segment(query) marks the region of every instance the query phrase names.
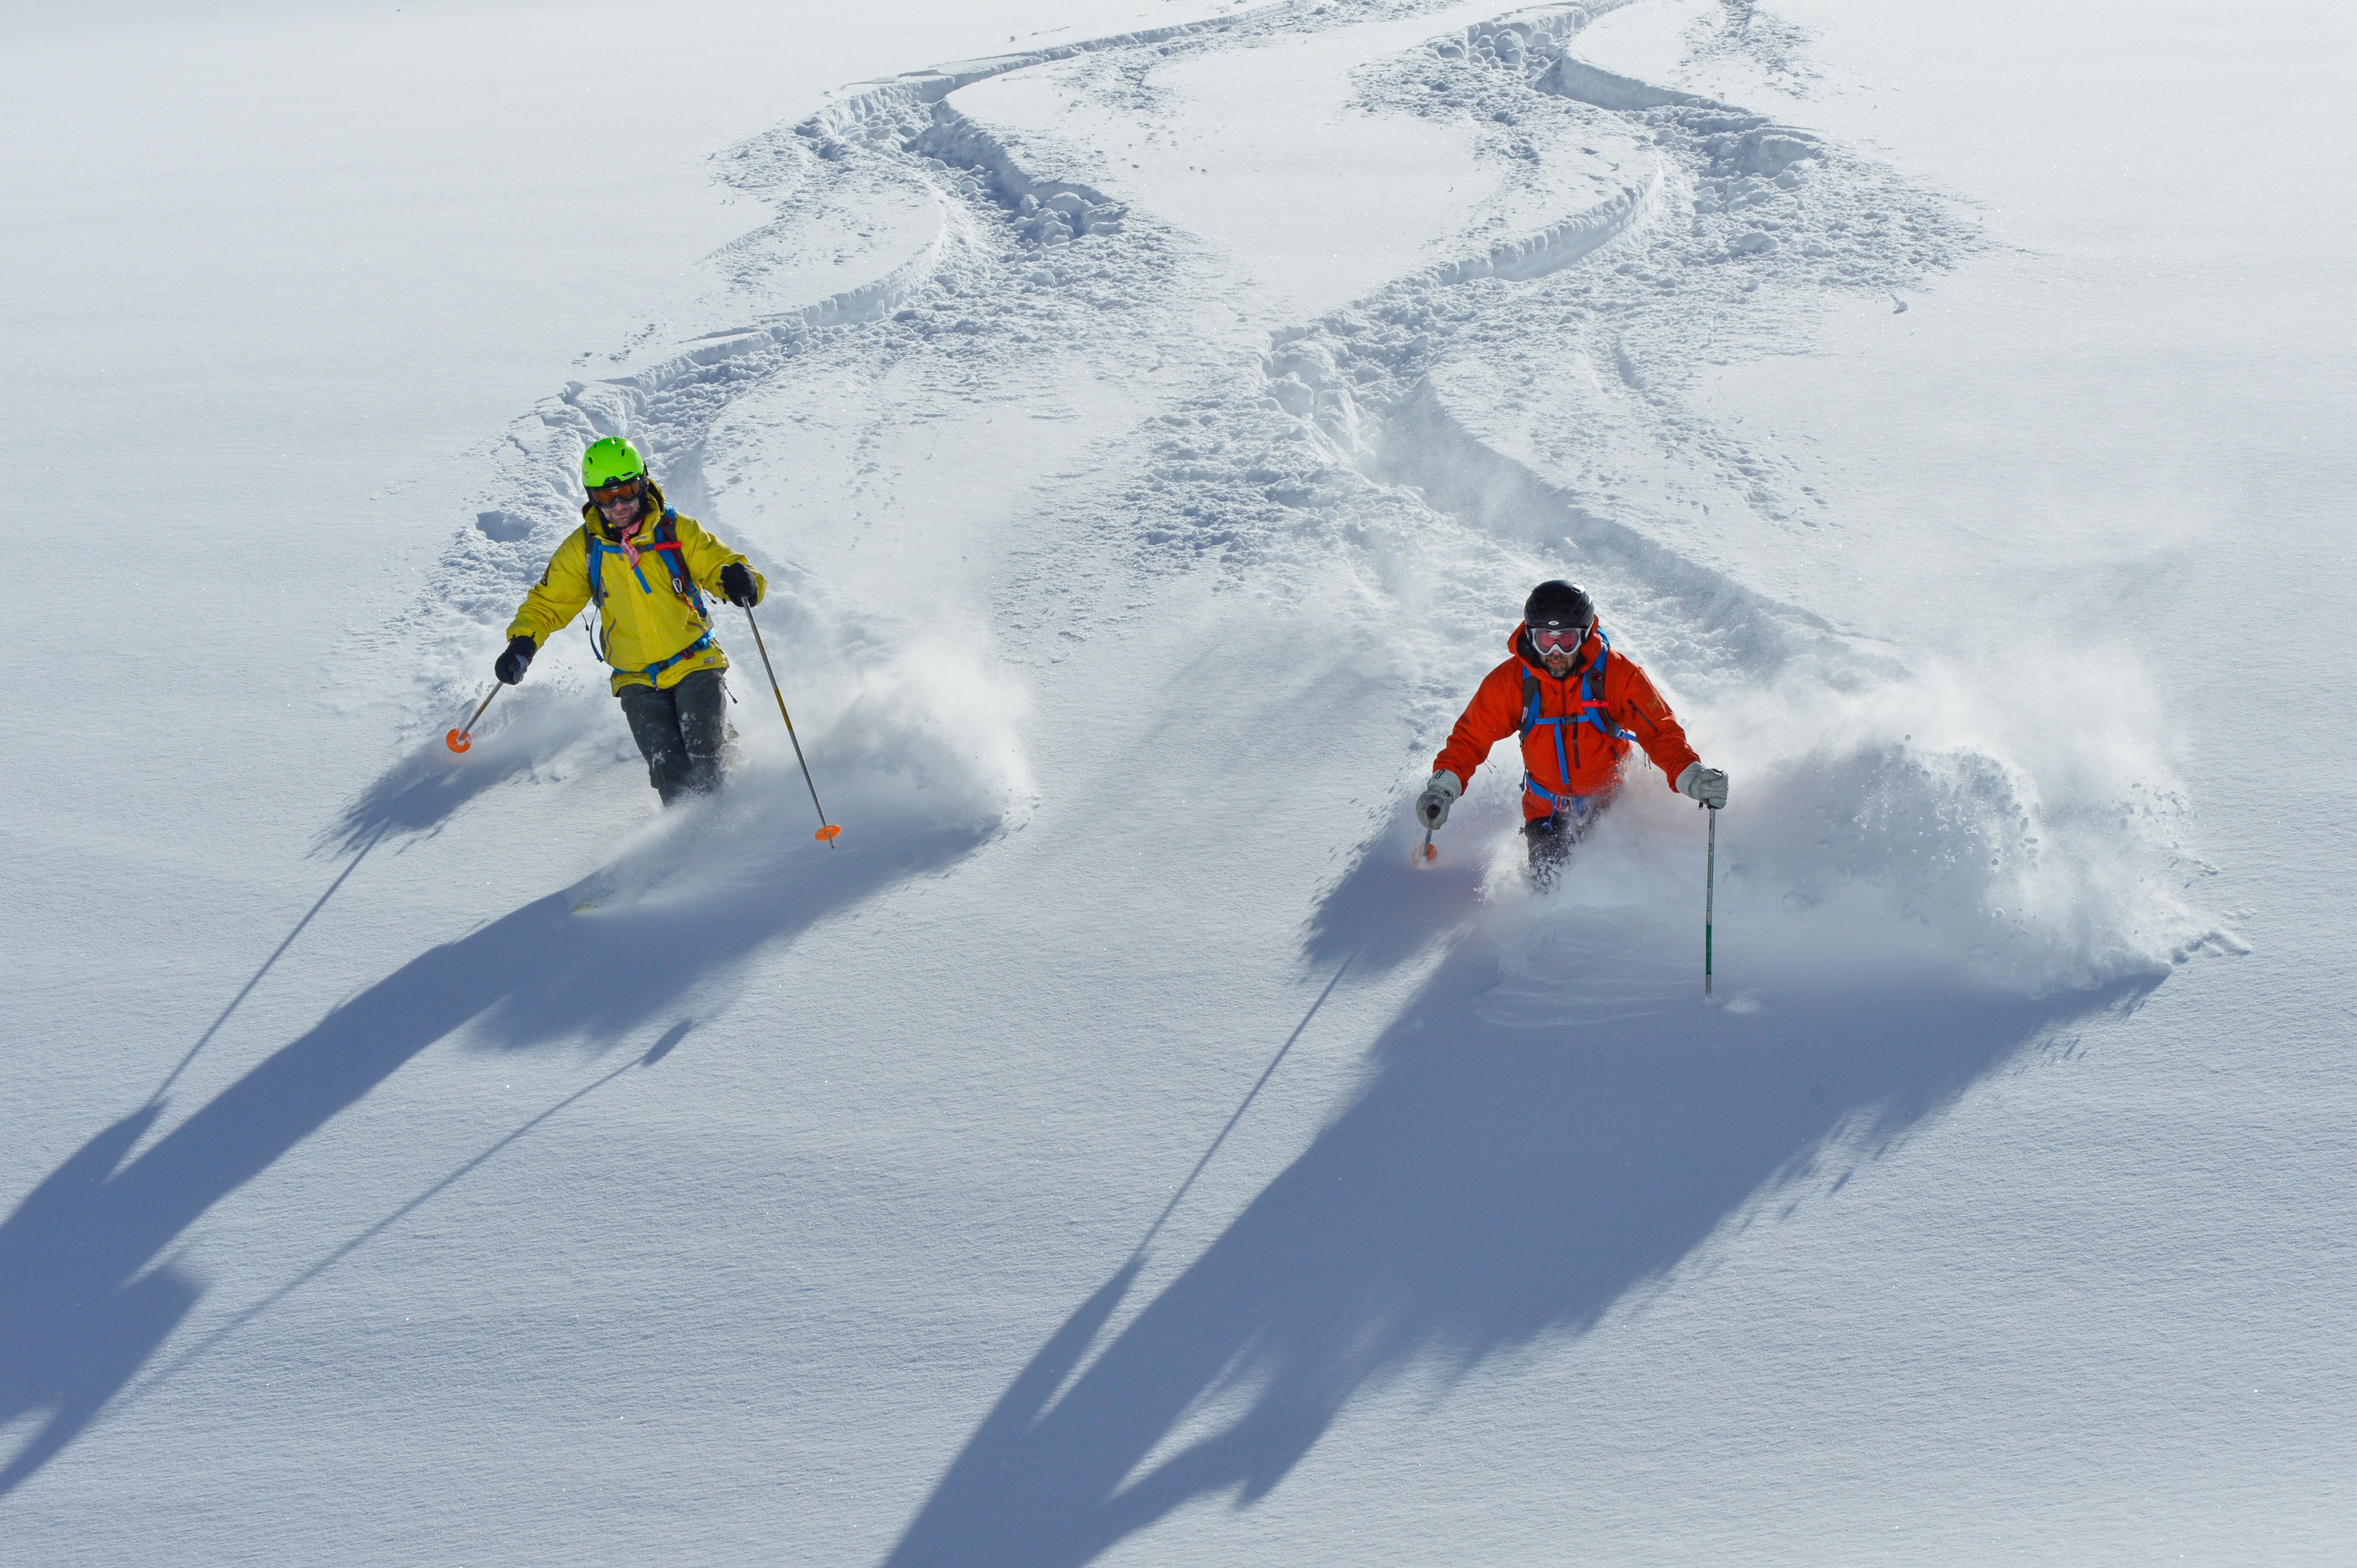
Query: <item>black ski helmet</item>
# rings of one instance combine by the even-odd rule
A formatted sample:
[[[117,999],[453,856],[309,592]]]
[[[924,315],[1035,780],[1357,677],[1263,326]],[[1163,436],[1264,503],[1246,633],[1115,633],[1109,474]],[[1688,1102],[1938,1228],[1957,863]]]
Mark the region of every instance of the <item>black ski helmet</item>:
[[[1539,584],[1527,597],[1523,617],[1530,628],[1566,628],[1585,631],[1593,627],[1598,618],[1592,599],[1583,588],[1561,580],[1551,580]]]

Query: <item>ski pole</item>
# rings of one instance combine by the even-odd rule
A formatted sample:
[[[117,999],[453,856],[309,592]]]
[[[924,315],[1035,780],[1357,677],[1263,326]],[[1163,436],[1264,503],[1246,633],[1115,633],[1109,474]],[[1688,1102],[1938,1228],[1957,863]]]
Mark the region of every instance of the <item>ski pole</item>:
[[[1427,828],[1423,843],[1419,851],[1412,853],[1412,864],[1418,865],[1428,863],[1436,858],[1437,851],[1433,843],[1433,829]]]
[[[746,608],[748,623],[754,633],[762,661],[771,682],[775,696],[822,824],[813,836],[828,843],[831,848],[841,831],[840,826],[830,822],[817,796],[809,768],[782,697],[782,693],[756,620],[748,605]]]
[[[1709,820],[1708,844],[1706,854],[1706,874],[1705,952],[1705,990],[1706,998],[1712,992],[1712,950],[1715,894],[1715,860],[1716,822],[1718,807],[1707,807]]]
[[[471,730],[501,688],[500,683],[496,682],[464,726],[451,729],[446,736],[446,744],[453,753],[465,753],[471,746]]]

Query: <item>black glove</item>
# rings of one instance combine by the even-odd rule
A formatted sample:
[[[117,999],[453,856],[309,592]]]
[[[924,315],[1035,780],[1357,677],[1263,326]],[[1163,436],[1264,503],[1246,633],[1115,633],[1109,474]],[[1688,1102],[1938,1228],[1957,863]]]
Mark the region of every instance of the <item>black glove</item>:
[[[522,681],[536,651],[536,644],[531,637],[520,635],[511,639],[506,650],[496,660],[494,669],[497,679],[503,683],[514,685]]]
[[[741,607],[751,607],[759,602],[759,593],[749,569],[740,562],[730,562],[723,567],[720,574],[720,582],[724,593],[730,603]]]

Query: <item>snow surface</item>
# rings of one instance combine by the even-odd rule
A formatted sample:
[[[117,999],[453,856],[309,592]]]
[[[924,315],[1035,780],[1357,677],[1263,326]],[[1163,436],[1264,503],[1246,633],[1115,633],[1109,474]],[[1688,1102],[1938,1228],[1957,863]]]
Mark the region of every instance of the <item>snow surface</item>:
[[[11,13],[0,409],[52,571],[0,611],[18,652],[72,650],[7,713],[8,1053],[0,1141],[0,1563],[2345,1562],[2357,1457],[2346,894],[2353,741],[2340,643],[2356,563],[2334,506],[2356,478],[2342,113],[2357,25],[2327,7],[1650,0],[1506,13],[1469,5],[922,4],[875,19],[702,0],[674,7],[27,6]],[[580,446],[609,431],[640,442],[673,496],[770,575],[762,626],[840,842],[826,849],[742,625],[724,618],[743,756],[726,797],[662,815],[583,638],[561,635],[457,759],[438,740],[479,699],[510,610],[571,521]],[[1718,841],[1717,997],[1699,995],[1702,822],[1644,767],[1554,897],[1523,888],[1502,750],[1415,872],[1405,803],[1534,580],[1576,575],[1735,784]]]

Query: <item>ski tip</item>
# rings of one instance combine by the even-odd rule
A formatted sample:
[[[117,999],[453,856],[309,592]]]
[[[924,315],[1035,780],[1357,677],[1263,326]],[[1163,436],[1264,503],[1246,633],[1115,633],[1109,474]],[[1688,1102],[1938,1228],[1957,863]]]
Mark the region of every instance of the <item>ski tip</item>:
[[[453,728],[446,735],[446,743],[449,750],[455,753],[465,753],[471,746],[471,738],[468,734],[457,728]]]
[[[580,915],[597,911],[601,906],[592,899],[576,904],[572,908],[572,914]]]
[[[842,831],[840,824],[824,824],[813,833],[815,839],[832,844]]]

